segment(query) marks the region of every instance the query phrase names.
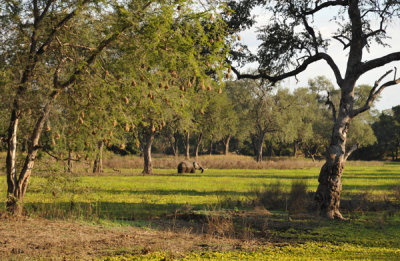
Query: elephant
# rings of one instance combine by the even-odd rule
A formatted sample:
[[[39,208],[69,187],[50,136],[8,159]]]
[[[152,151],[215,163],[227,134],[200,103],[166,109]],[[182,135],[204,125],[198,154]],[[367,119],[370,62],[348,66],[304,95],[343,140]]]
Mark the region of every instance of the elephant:
[[[196,168],[197,169],[200,169],[202,174],[204,170],[203,168],[198,162],[194,161],[187,161],[187,160],[179,163],[177,169],[178,169],[178,173],[195,173]]]

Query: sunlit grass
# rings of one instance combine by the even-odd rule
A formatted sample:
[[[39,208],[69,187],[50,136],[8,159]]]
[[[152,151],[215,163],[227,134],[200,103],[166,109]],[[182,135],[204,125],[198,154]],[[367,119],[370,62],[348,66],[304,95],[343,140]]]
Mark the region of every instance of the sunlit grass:
[[[68,174],[59,174],[51,178],[40,175],[32,177],[24,203],[34,209],[39,205],[56,204],[60,207],[72,208],[80,204],[84,207],[88,204],[93,205],[101,216],[106,216],[122,218],[134,215],[138,217],[168,213],[172,212],[184,204],[190,205],[200,210],[216,204],[221,204],[226,201],[249,201],[255,197],[255,191],[266,184],[280,182],[283,189],[288,191],[295,180],[302,180],[306,182],[309,191],[315,191],[318,185],[319,168],[298,169],[209,169],[203,173],[187,174],[177,174],[175,169],[154,169],[154,175],[145,176],[141,175],[141,169],[122,169],[121,173],[116,173],[110,169],[106,169],[106,173],[101,176],[84,175],[68,178]],[[349,199],[354,194],[366,192],[378,195],[388,194],[389,198],[394,187],[400,185],[400,164],[368,165],[353,164],[349,163],[345,169],[343,179],[343,199]],[[0,188],[1,194],[5,199],[6,187],[6,178],[0,180]]]
[[[318,185],[319,167],[304,167],[296,169],[208,169],[204,173],[186,174],[177,174],[176,169],[158,168],[154,169],[154,175],[143,176],[140,169],[119,168],[119,172],[107,167],[102,175],[94,176],[84,170],[73,175],[57,171],[57,166],[42,166],[38,168],[40,172],[33,175],[24,202],[28,215],[52,218],[70,218],[90,222],[100,223],[105,226],[148,226],[153,218],[163,218],[167,215],[175,213],[185,207],[201,213],[207,213],[215,208],[222,213],[226,211],[253,210],[251,204],[247,204],[255,199],[258,191],[262,190],[266,185],[279,183],[283,191],[290,191],[293,181],[305,182],[308,191],[315,191]],[[342,212],[346,217],[351,218],[349,222],[318,221],[311,218],[288,220],[288,214],[284,209],[272,210],[273,216],[268,217],[267,238],[285,243],[281,246],[267,242],[265,247],[255,250],[187,252],[173,255],[170,259],[185,260],[235,260],[317,260],[390,259],[400,259],[400,253],[400,214],[396,207],[391,210],[380,209],[370,212],[362,210],[357,212],[347,211]],[[400,163],[381,163],[375,164],[358,162],[349,162],[344,169],[342,200],[350,200],[363,193],[374,196],[380,200],[386,200],[399,204],[395,188],[400,185]],[[113,256],[107,260],[161,260],[172,253],[152,252],[148,254]],[[0,193],[4,200],[6,196],[6,178],[0,179]]]

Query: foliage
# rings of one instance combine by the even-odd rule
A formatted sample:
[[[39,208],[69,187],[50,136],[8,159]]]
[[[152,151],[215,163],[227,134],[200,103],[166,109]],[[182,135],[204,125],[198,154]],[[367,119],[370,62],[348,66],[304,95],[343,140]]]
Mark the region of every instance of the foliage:
[[[397,107],[393,107],[391,111],[387,113],[383,112],[381,114],[378,121],[377,121],[372,125],[374,132],[377,137],[378,143],[376,149],[381,153],[381,157],[390,156],[394,160],[398,160],[398,152],[400,148],[400,106],[395,106]]]

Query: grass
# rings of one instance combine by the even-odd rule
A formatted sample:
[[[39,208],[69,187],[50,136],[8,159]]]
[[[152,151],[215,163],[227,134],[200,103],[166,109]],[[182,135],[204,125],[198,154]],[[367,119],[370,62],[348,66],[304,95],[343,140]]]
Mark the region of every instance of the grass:
[[[142,176],[139,169],[122,171],[123,176],[81,176],[76,178],[67,186],[63,188],[59,183],[49,181],[48,177],[33,176],[24,204],[30,205],[51,204],[55,203],[69,205],[72,201],[76,204],[97,204],[105,215],[116,215],[122,217],[127,213],[134,213],[139,216],[154,215],[173,212],[177,208],[184,204],[192,205],[196,209],[203,209],[210,205],[221,204],[228,201],[248,201],[255,197],[255,191],[265,184],[280,182],[284,190],[289,191],[293,181],[302,180],[306,182],[308,190],[315,191],[318,184],[317,181],[319,169],[313,168],[309,169],[285,170],[276,169],[256,170],[231,169],[227,170],[210,169],[203,173],[176,175],[175,170],[167,169],[155,169],[155,175],[147,176]],[[350,199],[353,195],[367,192],[378,195],[386,194],[391,197],[391,192],[400,182],[399,165],[389,164],[382,166],[347,166],[343,179],[343,199]],[[5,181],[3,178],[0,185],[1,193],[5,198]]]
[[[292,260],[317,259],[400,259],[400,218],[399,207],[400,163],[372,163],[350,162],[346,165],[343,180],[343,214],[351,220],[347,222],[331,222],[318,219],[309,214],[295,216],[305,208],[294,209],[290,214],[290,202],[306,192],[315,191],[318,183],[319,166],[310,166],[298,160],[295,165],[302,168],[232,169],[208,169],[202,174],[177,174],[175,169],[165,168],[155,168],[154,175],[146,176],[141,175],[141,169],[119,168],[120,172],[116,172],[114,165],[108,167],[102,175],[96,176],[85,174],[74,175],[54,174],[42,165],[42,172],[33,176],[25,200],[25,205],[29,215],[56,219],[69,218],[98,223],[108,226],[138,226],[150,229],[166,229],[165,223],[177,229],[184,227],[191,233],[202,233],[215,238],[237,238],[244,241],[259,240],[256,248],[242,250],[222,250],[217,247],[199,251],[180,253],[173,253],[154,251],[136,254],[113,254],[106,260],[160,260],[164,257],[185,260],[209,259],[214,260],[236,260],[288,259]],[[270,185],[279,183],[279,191],[274,193],[284,199],[286,206],[280,206],[257,212],[257,197],[263,195],[276,196],[267,193]],[[0,196],[5,199],[6,191],[6,181],[4,177],[0,182]]]
[[[361,260],[384,260],[395,259],[400,256],[400,249],[377,247],[366,247],[350,244],[339,244],[312,242],[294,246],[272,247],[267,250],[262,249],[253,251],[248,251],[212,252],[206,251],[198,253],[194,253],[181,257],[176,258],[174,255],[172,258],[170,253],[159,252],[147,254],[139,257],[135,255],[129,255],[110,257],[103,259],[109,261],[132,260],[167,260],[171,259],[188,261],[191,260]]]

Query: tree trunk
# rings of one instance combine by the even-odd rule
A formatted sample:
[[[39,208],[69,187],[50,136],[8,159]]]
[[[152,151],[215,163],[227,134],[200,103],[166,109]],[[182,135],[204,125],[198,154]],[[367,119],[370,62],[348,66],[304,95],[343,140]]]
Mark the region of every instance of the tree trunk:
[[[318,203],[320,215],[329,219],[343,219],[339,209],[340,203],[340,195],[342,188],[342,183],[341,179],[345,161],[349,155],[346,155],[346,146],[347,134],[351,120],[349,113],[353,108],[354,94],[353,89],[354,83],[352,86],[342,87],[342,92],[339,113],[334,125],[332,132],[331,141],[328,150],[325,164],[322,166],[318,180],[319,184],[315,195],[315,199]]]
[[[211,157],[212,154],[213,144],[212,140],[210,140],[209,154]]]
[[[68,173],[72,172],[72,151],[70,148],[68,151],[67,167],[67,171]]]
[[[99,141],[98,144],[98,152],[96,156],[96,158],[94,162],[93,173],[102,173],[103,171],[103,159],[102,154],[104,145],[103,141]]]
[[[263,158],[263,146],[265,134],[263,134],[259,136],[257,140],[257,148],[256,146],[257,150],[256,161],[259,162],[261,162]]]
[[[151,151],[152,145],[154,138],[154,133],[150,133],[145,135],[145,145],[143,149],[144,162],[144,166],[143,175],[148,174],[153,174],[152,169],[153,171],[152,164]]]
[[[186,132],[186,141],[185,145],[186,149],[185,158],[187,161],[190,157],[190,136],[189,132]]]
[[[200,133],[197,139],[196,143],[195,152],[195,157],[197,161],[199,154],[199,149],[202,138],[202,133]]]
[[[8,147],[6,160],[7,180],[8,187],[7,196],[7,208],[10,212],[14,213],[16,210],[19,214],[20,211],[17,206],[16,189],[18,185],[18,182],[16,170],[16,160],[17,140],[17,136],[19,120],[18,114],[16,110],[13,110],[12,112],[10,124],[8,131],[8,140],[7,145]]]
[[[298,146],[298,142],[295,140],[293,144],[293,157],[297,158],[295,157],[297,157]]]
[[[10,124],[8,138],[8,149],[6,162],[7,170],[7,181],[8,183],[7,200],[6,206],[8,211],[16,215],[20,215],[23,207],[23,200],[28,184],[39,148],[39,142],[43,129],[44,125],[47,120],[54,101],[58,94],[58,92],[53,92],[50,102],[44,107],[42,114],[37,121],[32,134],[26,157],[18,178],[16,172],[16,157],[17,135],[19,118],[17,110],[13,108]]]
[[[174,135],[176,134],[169,136],[169,140],[171,147],[173,151],[174,156],[177,157],[179,156],[178,141],[177,137]]]
[[[227,155],[229,154],[229,147],[231,136],[232,135],[228,135],[224,141],[224,154]]]

